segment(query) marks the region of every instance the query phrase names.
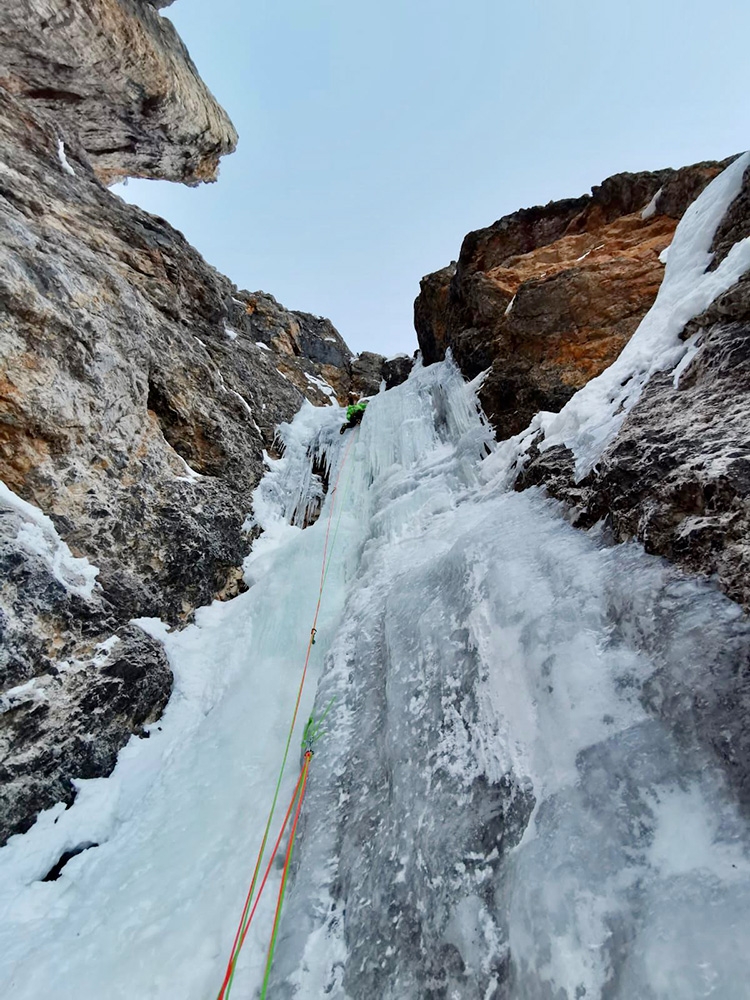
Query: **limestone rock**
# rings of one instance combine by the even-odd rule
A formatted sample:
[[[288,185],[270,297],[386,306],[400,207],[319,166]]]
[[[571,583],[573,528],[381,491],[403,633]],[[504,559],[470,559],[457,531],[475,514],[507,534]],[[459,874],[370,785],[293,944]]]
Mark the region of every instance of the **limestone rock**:
[[[572,455],[562,447],[535,453],[516,483],[517,490],[537,484],[568,504],[572,520],[584,527],[603,520],[615,541],[638,539],[649,552],[665,556],[691,572],[713,576],[721,590],[750,610],[750,436],[748,432],[748,401],[750,397],[750,277],[746,275],[685,328],[683,337],[696,337],[698,351],[675,385],[671,373],[654,374],[596,469],[580,482],[575,482]],[[742,192],[729,209],[716,235],[714,265],[734,243],[750,234],[750,172],[746,174]]]
[[[0,12],[0,480],[17,495],[51,517],[47,531],[99,570],[95,589],[84,594],[67,589],[33,547],[22,545],[25,529],[0,492],[0,842],[31,823],[39,809],[74,797],[74,779],[109,774],[122,744],[160,714],[171,691],[171,675],[161,646],[131,623],[132,618],[156,616],[178,627],[201,605],[243,590],[241,563],[251,544],[252,493],[264,471],[264,452],[274,454],[276,426],[292,417],[305,399],[325,406],[365,391],[365,368],[388,382],[409,372],[377,355],[355,360],[330,320],[286,309],[267,293],[242,291],[213,269],[171,226],[112,195],[103,185],[127,174],[193,182],[214,178],[219,157],[234,147],[234,128],[204,86],[170,22],[145,0],[8,0]]]
[[[675,171],[615,175],[587,195],[513,213],[486,229],[467,235],[457,263],[424,278],[415,305],[415,325],[426,364],[441,359],[449,347],[468,378],[489,369],[481,394],[483,405],[501,439],[521,431],[538,410],[559,410],[578,388],[605,369],[622,350],[655,299],[664,270],[659,255],[670,244],[677,222],[689,204],[722,167],[711,162]]]
[[[271,446],[276,425],[296,412],[304,395],[320,405],[330,401],[320,386],[320,366],[305,357],[267,349],[268,328],[257,316],[261,294],[242,293],[215,271],[166,223],[127,205],[101,187],[83,160],[67,150],[77,176],[68,175],[58,160],[55,133],[28,106],[0,92],[0,141],[5,151],[6,170],[0,176],[0,207],[7,236],[0,247],[0,285],[3,379],[0,395],[0,474],[11,488],[52,515],[64,537],[101,567],[103,581],[118,590],[118,603],[127,614],[158,614],[176,620],[223,589],[248,546],[240,528],[250,505],[250,493],[262,472],[262,450]],[[278,342],[286,326],[294,335],[300,318],[276,305]],[[307,332],[307,348],[324,355],[329,344],[317,344],[313,326]],[[336,334],[337,359],[347,350]],[[23,147],[13,143],[16,134],[24,136]]]
[[[421,279],[420,286],[420,293],[414,304],[414,322],[424,363],[429,364],[444,359],[447,348],[451,346],[449,328],[449,306],[451,285],[456,273],[456,262],[452,261],[450,265]]]
[[[108,184],[124,177],[160,178],[192,184],[215,180],[220,157],[234,150],[238,138],[229,118],[203,83],[173,25],[154,8],[168,6],[164,2],[153,4],[139,0],[68,0],[51,4],[48,0],[5,0],[0,7],[0,85],[16,96],[24,97],[52,115],[61,137],[78,136],[99,178]]]
[[[37,810],[72,796],[72,778],[108,773],[127,737],[159,714],[170,692],[171,677],[160,646],[127,623],[134,617],[157,616],[175,624],[187,620],[195,607],[242,589],[240,566],[251,542],[243,524],[252,507],[251,494],[264,470],[263,450],[272,451],[276,425],[291,418],[305,398],[320,406],[331,402],[325,373],[337,372],[343,402],[351,389],[350,352],[329,321],[284,309],[269,294],[242,292],[207,264],[169,224],[125,203],[100,184],[82,147],[71,137],[61,149],[58,130],[37,104],[0,90],[0,478],[18,495],[47,513],[74,553],[100,568],[97,590],[90,600],[70,596],[16,545],[17,524],[0,509],[3,537],[0,621],[4,661],[0,673],[0,696],[32,681],[32,690],[7,699],[0,714],[1,838],[28,825]],[[116,660],[102,660],[94,647],[114,634],[120,637]]]
[[[414,363],[414,359],[405,355],[386,359],[381,355],[370,352],[362,352],[351,362],[352,398],[373,395],[380,390],[381,383],[385,383],[385,388],[389,389],[406,381]]]
[[[123,742],[161,714],[171,691],[172,677],[162,645],[131,624],[124,623],[99,587],[90,597],[70,591],[52,572],[48,562],[21,542],[24,520],[0,498],[0,751],[0,846],[10,834],[27,829],[39,811],[61,801],[70,803],[75,795],[72,779],[100,776],[111,771]]]

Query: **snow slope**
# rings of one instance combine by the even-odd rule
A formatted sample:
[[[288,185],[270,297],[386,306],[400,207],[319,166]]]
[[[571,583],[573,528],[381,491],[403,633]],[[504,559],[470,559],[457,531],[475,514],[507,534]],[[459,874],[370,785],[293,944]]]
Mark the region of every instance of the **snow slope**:
[[[257,506],[267,532],[247,568],[256,585],[238,599],[201,610],[194,626],[171,634],[157,621],[142,621],[143,627],[164,640],[176,677],[174,693],[163,718],[151,727],[149,740],[134,739],[122,752],[112,777],[80,782],[79,796],[70,811],[61,806],[44,813],[29,834],[14,837],[0,853],[0,993],[19,998],[204,998],[217,994],[254,860],[298,684],[317,593],[324,528],[323,521],[304,531],[284,521],[284,499],[292,494],[285,476],[299,472],[293,456],[306,455],[311,429],[339,442],[340,410],[317,410],[307,404],[294,423],[285,457],[270,474],[263,488],[277,487],[278,507],[261,499]],[[312,664],[313,675],[301,712],[309,714],[316,673],[338,620],[344,595],[343,579],[353,557],[342,545],[330,572]],[[91,843],[100,845],[73,858],[55,882],[40,881],[64,852]],[[263,957],[267,924],[257,950],[250,938],[245,952],[250,975]],[[295,776],[290,774],[285,791],[289,795]]]

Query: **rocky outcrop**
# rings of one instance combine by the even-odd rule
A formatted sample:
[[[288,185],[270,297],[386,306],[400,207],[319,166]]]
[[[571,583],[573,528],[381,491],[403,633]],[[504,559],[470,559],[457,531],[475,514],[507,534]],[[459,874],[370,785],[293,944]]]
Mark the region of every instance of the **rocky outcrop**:
[[[352,395],[357,397],[373,395],[379,391],[382,383],[389,389],[404,382],[408,377],[414,364],[414,358],[407,355],[399,355],[386,359],[381,355],[370,352],[362,352],[351,362],[351,373]]]
[[[499,436],[505,438],[523,429],[538,410],[558,411],[579,387],[608,367],[623,348],[654,301],[663,274],[662,251],[670,244],[675,227],[687,207],[723,166],[716,162],[676,170],[614,175],[588,195],[517,212],[465,237],[458,262],[424,278],[415,305],[415,324],[425,363],[441,360],[449,347],[467,377],[489,370],[481,392],[482,403]]]
[[[0,299],[3,304],[3,380],[0,398],[0,476],[12,489],[53,516],[63,537],[100,567],[102,587],[114,593],[124,616],[161,614],[174,622],[224,589],[248,547],[241,527],[263,467],[262,450],[271,447],[276,425],[293,414],[305,396],[320,404],[329,402],[319,364],[304,356],[303,350],[346,365],[349,350],[328,323],[283,310],[269,295],[242,293],[214,270],[167,224],[125,204],[102,188],[83,159],[68,149],[69,174],[58,159],[55,134],[27,104],[0,93],[0,139],[6,152],[0,187],[6,237],[0,249]],[[12,142],[21,133],[23,146]]]
[[[220,157],[234,150],[238,138],[229,118],[206,88],[171,22],[155,9],[169,4],[130,0],[5,0],[0,7],[0,85],[14,95],[22,97],[50,114],[60,131],[77,135],[98,177],[107,184],[125,177],[162,178],[192,184],[215,180]]]
[[[74,779],[99,777],[112,771],[120,748],[134,732],[147,737],[143,726],[159,717],[172,691],[172,676],[162,645],[135,625],[122,622],[121,615],[101,588],[87,597],[67,587],[40,552],[28,546],[29,522],[0,501],[0,728],[0,845],[12,833],[26,830],[40,810],[59,802],[72,803],[76,793]]]
[[[289,312],[270,295],[261,292],[252,294],[248,299],[247,312],[252,317],[251,324],[259,339],[281,355],[309,360],[317,366],[320,374],[335,392],[341,405],[378,392],[383,382],[388,389],[406,380],[415,360],[403,354],[387,359],[379,354],[367,351],[354,356],[329,320],[300,312]],[[294,368],[286,373],[294,380]],[[305,382],[299,386],[305,390]]]
[[[559,410],[575,390],[613,361],[656,294],[662,272],[658,257],[680,217],[721,165],[704,164],[677,171],[611,178],[589,198],[521,212],[466,238],[459,264],[424,279],[416,311],[420,342],[430,361],[450,346],[468,377],[489,366],[483,397],[500,438],[524,429],[536,409]],[[750,447],[748,443],[748,395],[750,391],[750,281],[746,275],[684,329],[683,339],[693,338],[697,352],[678,379],[668,372],[653,374],[613,442],[592,472],[577,481],[572,452],[561,445],[541,450],[534,443],[514,484],[517,490],[539,485],[567,505],[571,521],[584,528],[602,522],[613,541],[639,540],[651,553],[662,555],[692,573],[711,575],[727,595],[750,609]],[[737,242],[750,235],[750,172],[715,235],[711,268],[717,268]],[[588,251],[583,248],[595,232],[603,245]],[[579,249],[584,259],[570,262]]]
[[[0,839],[29,823],[39,808],[72,794],[72,778],[107,773],[125,739],[160,711],[170,691],[169,673],[159,646],[127,623],[136,616],[158,616],[176,624],[187,619],[196,606],[242,588],[240,566],[251,541],[242,524],[251,509],[251,494],[263,471],[263,451],[272,449],[276,424],[294,414],[305,397],[318,405],[331,402],[323,370],[342,366],[342,389],[348,393],[350,353],[330,322],[285,310],[268,295],[242,292],[215,271],[166,223],[128,205],[101,186],[82,147],[70,136],[61,148],[58,131],[36,105],[0,90],[0,212],[3,234],[0,251],[0,478],[18,495],[47,513],[73,552],[99,568],[97,587],[89,597],[71,596],[18,542],[18,519],[0,502],[3,583],[0,611],[5,667],[0,688],[7,695],[0,721],[4,799],[0,812]],[[121,638],[114,661],[95,650],[114,635]]]

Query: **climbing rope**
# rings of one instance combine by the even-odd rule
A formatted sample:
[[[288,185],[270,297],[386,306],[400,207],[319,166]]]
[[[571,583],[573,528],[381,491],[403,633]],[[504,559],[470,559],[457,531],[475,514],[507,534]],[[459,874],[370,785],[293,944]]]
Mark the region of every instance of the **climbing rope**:
[[[324,544],[318,596],[301,678],[274,793],[251,881],[233,944],[229,961],[217,1000],[229,1000],[239,957],[291,814],[295,811],[276,910],[264,977],[261,999],[265,997],[275,946],[277,930],[286,887],[287,875],[310,764],[313,755],[312,745],[331,706],[331,702],[318,724],[313,724],[313,718],[309,720],[305,729],[305,751],[303,765],[292,797],[257,893],[255,891],[277,805],[309,666],[312,648],[315,642],[323,594],[344,504],[339,503],[339,514],[332,540],[331,529],[341,475],[357,433],[351,435],[338,470],[336,480],[332,491]],[[344,485],[348,487],[349,475]]]
[[[238,928],[233,947],[233,952],[238,956],[242,948],[264,888],[271,871],[290,817],[306,774],[310,762],[306,760],[297,782],[290,802],[273,848],[262,880],[260,884],[258,893],[243,928],[242,922]],[[230,967],[227,971],[220,995],[226,990],[227,997],[232,982],[234,966]],[[250,893],[245,905],[249,907]]]
[[[304,763],[301,775],[302,780],[285,858],[281,883],[273,923],[271,940],[269,945],[262,987],[259,1000],[265,1000],[276,943],[280,916],[284,899],[292,854],[296,836],[297,827],[306,788],[309,771],[309,765],[312,758],[312,750],[307,750],[304,756]]]

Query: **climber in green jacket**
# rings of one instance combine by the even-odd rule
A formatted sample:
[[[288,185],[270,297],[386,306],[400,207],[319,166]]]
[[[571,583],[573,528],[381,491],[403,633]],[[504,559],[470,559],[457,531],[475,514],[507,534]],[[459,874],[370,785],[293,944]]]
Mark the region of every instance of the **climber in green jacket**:
[[[368,400],[364,399],[354,404],[348,405],[346,413],[347,419],[340,429],[342,435],[347,429],[352,428],[359,424],[363,418],[364,412],[368,404]]]

